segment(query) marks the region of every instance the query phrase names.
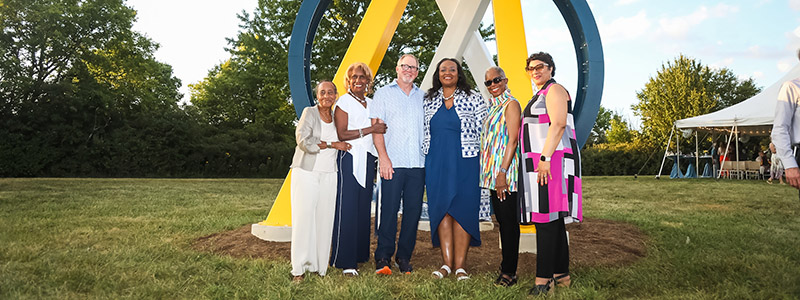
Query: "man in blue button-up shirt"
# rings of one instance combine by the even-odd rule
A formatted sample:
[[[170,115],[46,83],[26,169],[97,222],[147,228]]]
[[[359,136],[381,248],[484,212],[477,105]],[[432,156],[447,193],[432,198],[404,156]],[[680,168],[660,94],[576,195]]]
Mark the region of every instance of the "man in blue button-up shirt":
[[[396,67],[397,79],[390,84],[379,89],[375,92],[369,114],[373,122],[384,122],[387,126],[386,134],[373,134],[373,141],[379,157],[379,168],[381,179],[381,190],[376,221],[376,230],[378,241],[375,253],[377,274],[388,275],[392,274],[390,262],[393,255],[401,273],[406,274],[412,271],[410,260],[416,241],[417,229],[421,211],[424,188],[424,165],[425,159],[421,148],[423,137],[423,92],[413,83],[419,72],[418,60],[412,54],[405,54],[399,59]],[[402,197],[403,215],[399,239],[396,245],[397,217]]]

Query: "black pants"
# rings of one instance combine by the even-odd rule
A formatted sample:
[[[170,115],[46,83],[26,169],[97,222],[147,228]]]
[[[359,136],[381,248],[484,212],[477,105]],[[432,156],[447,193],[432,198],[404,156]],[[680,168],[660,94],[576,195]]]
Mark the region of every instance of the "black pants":
[[[537,256],[536,277],[547,278],[552,278],[554,274],[564,274],[569,272],[569,252],[565,225],[563,217],[549,223],[536,223]]]
[[[513,192],[506,196],[505,200],[500,202],[495,190],[490,190],[492,204],[496,218],[499,224],[499,228],[502,250],[502,260],[500,269],[502,273],[516,276],[519,254],[520,229],[517,215],[519,211],[517,198],[519,193]]]

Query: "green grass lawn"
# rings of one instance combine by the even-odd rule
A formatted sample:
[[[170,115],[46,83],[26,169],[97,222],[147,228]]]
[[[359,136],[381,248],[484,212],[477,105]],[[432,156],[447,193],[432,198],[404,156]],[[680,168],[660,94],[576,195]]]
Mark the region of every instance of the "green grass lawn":
[[[324,279],[313,275],[300,285],[290,284],[290,262],[232,258],[193,250],[189,244],[198,237],[264,220],[283,180],[269,179],[0,179],[0,299],[33,298],[85,299],[90,298],[110,299],[237,298],[268,299],[414,299],[525,299],[534,274],[520,274],[521,283],[509,290],[491,285],[496,274],[476,274],[467,282],[429,280],[429,271],[421,270],[409,276],[376,277],[367,271],[359,278],[346,278],[333,270]],[[664,298],[669,299],[782,299],[800,299],[800,202],[797,191],[789,187],[750,181],[679,180],[621,177],[587,177],[584,182],[584,212],[587,217],[611,219],[632,223],[648,235],[647,257],[627,267],[574,268],[572,288],[558,289],[553,298],[574,299]]]

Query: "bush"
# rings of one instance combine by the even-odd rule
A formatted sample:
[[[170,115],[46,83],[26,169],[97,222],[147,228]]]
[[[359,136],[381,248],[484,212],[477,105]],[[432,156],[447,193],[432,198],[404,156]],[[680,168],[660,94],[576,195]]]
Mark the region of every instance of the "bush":
[[[582,175],[593,176],[628,175],[641,174],[657,174],[661,161],[660,150],[652,147],[646,147],[642,142],[628,142],[630,143],[610,144],[597,144],[592,146],[588,146],[581,151]],[[667,168],[667,173],[671,168]]]

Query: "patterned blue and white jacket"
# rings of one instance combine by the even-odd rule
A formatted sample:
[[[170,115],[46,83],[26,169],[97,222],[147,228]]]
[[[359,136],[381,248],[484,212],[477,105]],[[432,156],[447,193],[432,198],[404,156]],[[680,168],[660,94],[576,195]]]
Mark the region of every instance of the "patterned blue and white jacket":
[[[483,122],[488,113],[488,107],[480,93],[473,91],[469,94],[461,90],[457,89],[454,99],[454,105],[457,114],[461,122],[461,138],[462,157],[466,158],[477,157],[480,151],[480,139]],[[441,87],[432,98],[426,98],[424,102],[424,110],[425,114],[424,123],[424,135],[422,147],[423,154],[427,155],[430,145],[431,138],[430,131],[430,120],[443,104],[443,95]]]

